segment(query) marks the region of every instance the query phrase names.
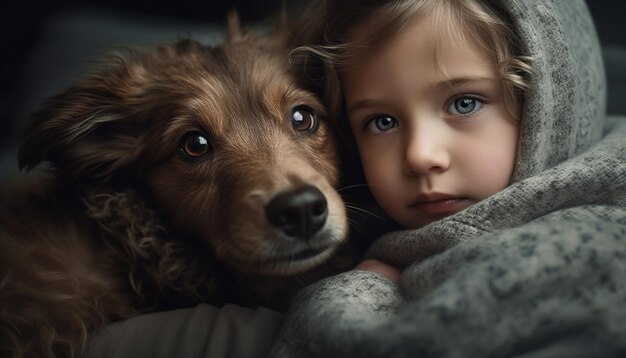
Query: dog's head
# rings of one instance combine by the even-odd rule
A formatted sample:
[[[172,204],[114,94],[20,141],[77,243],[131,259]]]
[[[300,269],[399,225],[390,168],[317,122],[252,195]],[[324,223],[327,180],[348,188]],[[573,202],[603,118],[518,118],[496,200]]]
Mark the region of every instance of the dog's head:
[[[231,25],[229,39],[218,47],[206,47],[189,39],[143,52],[134,51],[113,57],[106,67],[53,98],[37,113],[20,149],[20,167],[31,168],[44,161],[52,163],[70,184],[80,186],[105,186],[111,183],[132,182],[149,192],[159,211],[174,225],[210,246],[217,257],[243,271],[270,274],[290,274],[308,269],[328,258],[344,239],[347,227],[344,206],[334,188],[338,180],[336,145],[325,120],[325,109],[313,95],[299,87],[289,69],[287,51],[275,41],[244,34]]]

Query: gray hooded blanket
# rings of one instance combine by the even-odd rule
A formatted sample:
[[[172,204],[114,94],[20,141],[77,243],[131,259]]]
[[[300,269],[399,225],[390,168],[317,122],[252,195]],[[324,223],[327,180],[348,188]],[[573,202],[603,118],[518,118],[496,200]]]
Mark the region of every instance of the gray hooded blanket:
[[[534,63],[533,92],[527,101],[520,129],[520,142],[513,184],[501,192],[459,213],[416,230],[389,233],[376,241],[368,252],[369,256],[404,269],[399,286],[374,272],[351,271],[324,280],[306,289],[294,300],[270,355],[276,357],[574,357],[626,356],[626,118],[607,118],[605,111],[606,88],[601,54],[593,23],[583,0],[502,0]]]

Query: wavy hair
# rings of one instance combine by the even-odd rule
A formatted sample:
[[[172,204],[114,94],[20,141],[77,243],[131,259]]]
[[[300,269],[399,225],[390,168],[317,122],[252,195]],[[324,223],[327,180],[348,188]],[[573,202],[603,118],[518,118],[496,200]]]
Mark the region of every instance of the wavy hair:
[[[370,52],[387,40],[424,16],[432,16],[434,25],[448,32],[457,44],[470,44],[478,46],[494,61],[504,91],[506,108],[513,119],[519,122],[524,99],[530,91],[529,80],[533,72],[531,58],[523,55],[523,48],[505,12],[501,9],[496,1],[466,0],[353,0],[341,1],[323,0],[312,11],[319,14],[301,26],[297,37],[299,46],[292,50],[291,57],[303,74],[305,83],[322,97],[330,107],[330,114],[341,131],[349,130],[345,120],[337,123],[338,119],[343,118],[343,99],[339,83],[340,74],[354,64],[364,52]]]

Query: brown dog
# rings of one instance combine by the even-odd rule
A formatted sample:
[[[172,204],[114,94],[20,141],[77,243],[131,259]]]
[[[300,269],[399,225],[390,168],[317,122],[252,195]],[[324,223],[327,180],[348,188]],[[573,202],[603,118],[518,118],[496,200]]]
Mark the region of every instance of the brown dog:
[[[277,288],[286,283],[278,277],[291,277],[323,264],[344,241],[347,228],[344,205],[334,189],[338,179],[335,143],[324,120],[324,107],[309,93],[300,88],[289,70],[287,51],[278,39],[259,38],[241,33],[233,21],[227,42],[213,49],[188,40],[146,51],[114,56],[106,67],[50,100],[36,115],[19,151],[20,166],[30,169],[43,163],[48,165],[45,172],[2,191],[0,213],[0,356],[63,356],[80,352],[89,333],[108,322],[153,310],[202,302],[242,301],[252,294],[264,301],[257,288],[271,280]]]

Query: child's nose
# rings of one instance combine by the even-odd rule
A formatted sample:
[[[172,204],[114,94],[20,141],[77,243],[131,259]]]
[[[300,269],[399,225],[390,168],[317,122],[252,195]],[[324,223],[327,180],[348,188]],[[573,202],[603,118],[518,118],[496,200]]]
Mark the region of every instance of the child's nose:
[[[425,132],[411,134],[406,142],[404,166],[404,170],[407,175],[422,175],[432,173],[444,172],[449,168],[450,162],[450,157],[446,147],[444,138],[441,137],[434,133]]]

